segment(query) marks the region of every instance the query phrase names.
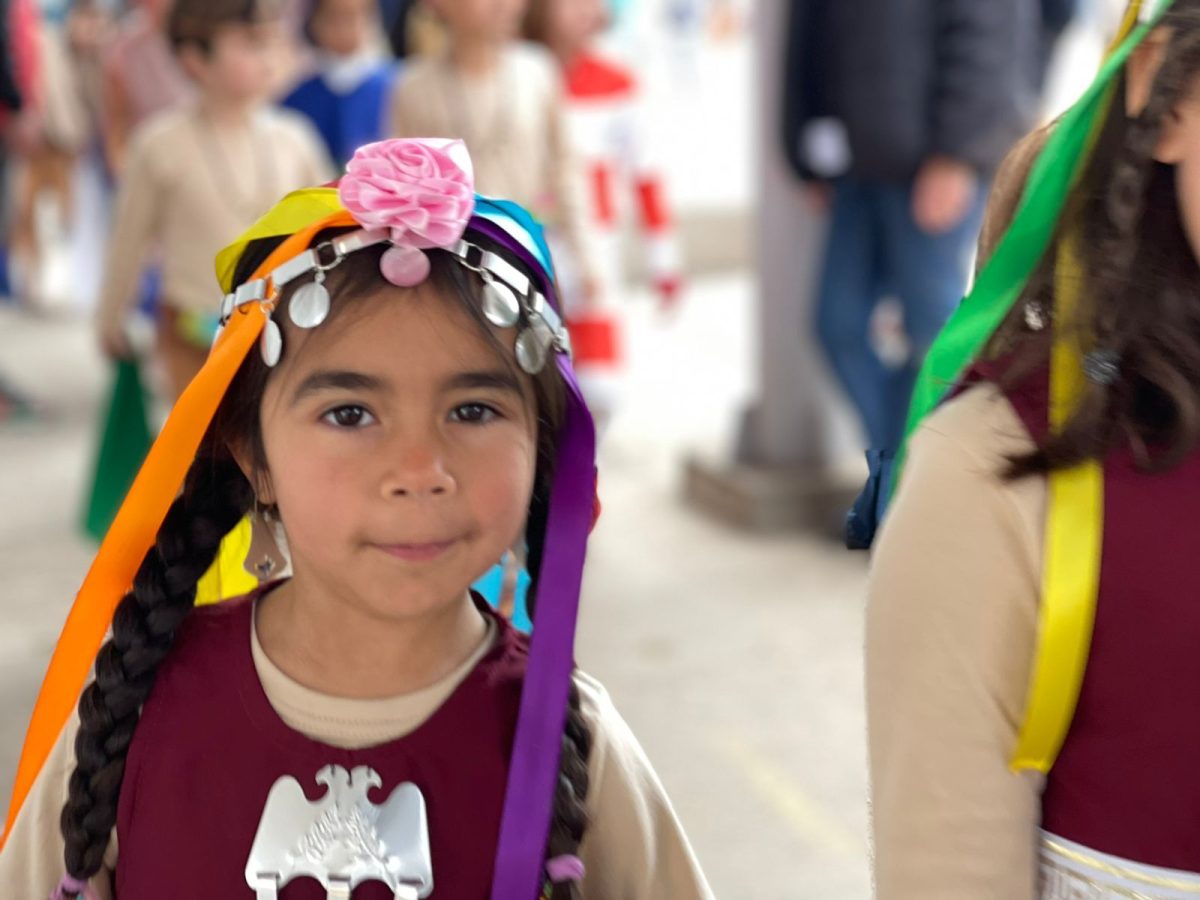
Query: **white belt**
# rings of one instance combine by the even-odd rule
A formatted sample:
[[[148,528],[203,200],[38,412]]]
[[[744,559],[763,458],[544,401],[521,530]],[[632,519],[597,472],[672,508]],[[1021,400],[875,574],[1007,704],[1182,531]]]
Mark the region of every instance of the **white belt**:
[[[1126,897],[1135,900],[1178,900],[1182,898],[1200,898],[1200,874],[1145,865],[1102,853],[1042,831],[1040,845],[1039,899],[1044,900],[1119,900]]]

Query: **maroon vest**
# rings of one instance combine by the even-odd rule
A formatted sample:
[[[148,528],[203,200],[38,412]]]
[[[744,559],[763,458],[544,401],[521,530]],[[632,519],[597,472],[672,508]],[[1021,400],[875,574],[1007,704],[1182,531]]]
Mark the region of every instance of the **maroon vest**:
[[[1092,641],[1079,701],[1061,753],[1048,776],[1042,800],[1043,827],[1054,834],[1106,853],[1153,865],[1200,873],[1200,518],[1200,452],[1165,474],[1139,473],[1129,452],[1117,451],[1104,461],[1104,528],[1099,593]],[[1040,436],[1047,431],[1047,380],[1042,376],[1008,395],[1030,434]]]
[[[400,783],[412,782],[422,790],[427,804],[435,898],[447,900],[488,900],[527,647],[525,640],[497,617],[501,639],[434,715],[407,737],[371,748],[349,751],[321,744],[287,727],[271,706],[258,680],[251,653],[251,602],[245,599],[197,610],[188,619],[146,703],[130,749],[118,807],[119,858],[115,880],[117,897],[127,900],[164,896],[219,898],[226,900],[255,897],[244,878],[244,870],[269,790],[278,778],[289,774],[299,782],[311,802],[326,794],[314,777],[324,766],[370,766],[381,775],[384,784],[370,794],[371,803],[383,803]],[[326,891],[313,879],[297,879],[280,891],[281,900],[323,900]],[[378,882],[356,888],[354,900],[390,900],[393,894]]]

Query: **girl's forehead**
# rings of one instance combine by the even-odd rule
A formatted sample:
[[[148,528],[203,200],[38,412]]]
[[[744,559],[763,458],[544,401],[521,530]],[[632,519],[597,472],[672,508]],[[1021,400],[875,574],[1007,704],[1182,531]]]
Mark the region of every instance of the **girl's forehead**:
[[[515,360],[515,329],[496,329],[471,315],[460,298],[445,296],[428,282],[414,289],[383,287],[350,301],[351,306],[339,311],[319,327],[307,332],[290,325],[286,328],[285,351],[287,381],[318,369],[356,370],[369,368],[392,379],[408,381],[439,380],[462,371],[478,371],[512,366]]]

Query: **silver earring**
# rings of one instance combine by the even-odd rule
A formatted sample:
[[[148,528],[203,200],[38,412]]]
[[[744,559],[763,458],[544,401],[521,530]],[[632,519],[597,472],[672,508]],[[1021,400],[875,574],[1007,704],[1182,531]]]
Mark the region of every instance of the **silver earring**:
[[[247,572],[263,582],[283,570],[285,564],[274,533],[273,519],[268,507],[261,507],[256,498],[251,521],[251,541],[245,564]]]
[[[1028,301],[1024,307],[1024,321],[1027,328],[1033,332],[1039,332],[1045,329],[1047,322],[1046,312],[1042,304],[1036,301]]]

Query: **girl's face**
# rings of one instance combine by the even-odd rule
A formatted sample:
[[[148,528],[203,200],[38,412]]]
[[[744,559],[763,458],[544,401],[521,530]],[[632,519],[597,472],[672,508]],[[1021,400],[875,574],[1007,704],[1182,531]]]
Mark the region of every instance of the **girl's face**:
[[[323,50],[335,56],[349,57],[361,52],[368,45],[375,22],[377,3],[373,0],[322,0],[318,3],[310,24],[310,32],[315,43]]]
[[[513,39],[518,36],[523,18],[527,10],[528,0],[434,0],[433,7],[444,19],[452,31],[462,37],[474,40],[505,41]]]
[[[532,382],[504,360],[460,303],[427,284],[410,291],[386,286],[310,333],[288,328],[284,361],[267,386],[261,407],[268,498],[278,504],[297,583],[332,600],[356,604],[368,614],[390,620],[427,616],[462,600],[470,584],[500,559],[522,533],[533,486],[537,454],[536,413]],[[515,330],[493,332],[512,360]]]
[[[607,28],[609,21],[608,10],[604,0],[548,0],[546,25],[551,45],[570,54],[578,53]]]
[[[279,20],[271,19],[253,23],[231,23],[218,28],[212,39],[208,53],[203,53],[196,47],[187,47],[180,55],[189,74],[207,91],[221,98],[238,102],[257,100],[269,92],[276,76],[281,26]]]
[[[1193,252],[1200,260],[1200,77],[1166,121],[1156,156],[1162,161],[1174,163],[1176,171],[1176,186],[1182,223]]]

